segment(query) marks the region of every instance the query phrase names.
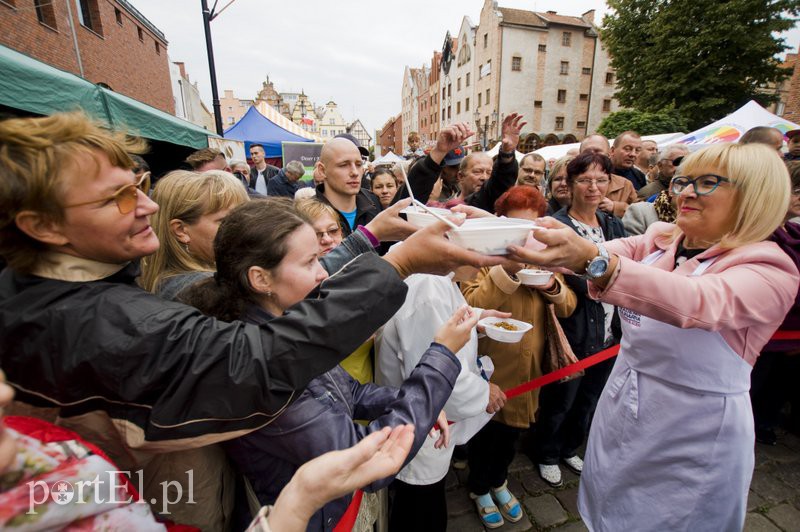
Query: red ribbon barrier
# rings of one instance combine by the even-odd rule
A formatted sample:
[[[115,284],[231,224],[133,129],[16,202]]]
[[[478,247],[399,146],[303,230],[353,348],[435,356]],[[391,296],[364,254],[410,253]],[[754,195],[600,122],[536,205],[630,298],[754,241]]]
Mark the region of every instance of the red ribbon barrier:
[[[505,391],[507,400],[564,378],[617,355],[621,346],[617,344],[570,365],[553,372],[547,374]],[[800,331],[784,331],[778,330],[771,338],[771,340],[800,340]]]
[[[363,490],[357,490],[354,494],[353,498],[346,511],[335,526],[332,532],[350,532],[355,524],[359,511],[363,496]]]

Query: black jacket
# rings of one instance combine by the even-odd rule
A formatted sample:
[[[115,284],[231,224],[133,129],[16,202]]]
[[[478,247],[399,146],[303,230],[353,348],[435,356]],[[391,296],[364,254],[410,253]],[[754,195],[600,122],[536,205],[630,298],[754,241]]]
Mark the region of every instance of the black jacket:
[[[647,185],[647,177],[643,172],[635,167],[629,168],[615,168],[613,173],[626,178],[632,183],[636,191]]]
[[[500,196],[515,184],[519,171],[519,166],[515,157],[505,160],[498,156],[494,162],[491,176],[480,189],[466,198],[466,204],[480,208],[494,214],[494,204]],[[412,166],[407,177],[416,200],[427,204],[436,181],[441,173],[442,165],[435,163],[428,154],[423,160]],[[396,195],[393,203],[410,196],[406,186],[401,186]]]
[[[602,303],[588,297],[587,281],[573,275],[565,275],[564,279],[567,285],[577,294],[577,305],[572,315],[566,318],[559,318],[560,323],[569,342],[577,358],[582,359],[601,350],[604,346],[605,330],[605,316]],[[624,227],[620,219],[598,210],[597,215],[606,241],[627,236]],[[618,315],[615,308],[612,323],[612,343],[618,343],[621,337],[621,329]],[[553,215],[555,219],[575,229],[573,224],[567,213],[567,208],[563,208]]]
[[[267,164],[263,174],[265,181],[265,185],[269,185],[268,184],[271,178],[277,174],[281,170],[277,167],[269,164]],[[254,167],[251,167],[250,176],[249,186],[254,190],[256,189],[256,182],[258,174],[258,170]]]
[[[383,210],[380,202],[377,196],[369,190],[362,188],[356,196],[356,218],[353,229],[351,229],[348,222],[344,216],[334,207],[339,216],[344,236],[349,235],[354,229],[360,225],[365,225],[373,219]],[[325,183],[322,183],[316,187],[316,196],[318,200],[329,205],[333,206],[324,195]]]
[[[310,186],[314,186],[309,183],[299,180],[291,183],[286,176],[285,169],[280,169],[278,173],[270,179],[267,184],[267,195],[275,197],[280,196],[289,197],[294,200],[295,191]]]
[[[321,284],[316,293],[269,323],[259,326],[237,322],[227,323],[205,316],[189,306],[164,300],[139,288],[134,281],[139,268],[132,264],[112,276],[93,282],[70,282],[17,274],[9,268],[0,273],[0,365],[17,391],[17,400],[40,406],[62,406],[62,417],[100,410],[124,424],[128,445],[169,450],[197,445],[181,439],[204,436],[203,445],[230,438],[233,431],[257,429],[273,419],[315,377],[331,369],[365,341],[402,306],[407,288],[391,266],[370,252],[355,259]]]

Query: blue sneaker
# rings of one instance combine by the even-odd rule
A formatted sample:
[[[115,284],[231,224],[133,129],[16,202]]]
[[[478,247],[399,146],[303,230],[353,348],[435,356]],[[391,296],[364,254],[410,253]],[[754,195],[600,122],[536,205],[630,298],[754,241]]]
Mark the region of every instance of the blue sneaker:
[[[478,496],[473,493],[468,494],[474,501],[480,518],[485,527],[492,529],[500,527],[504,525],[503,517],[498,510],[493,501],[489,493]]]
[[[520,521],[522,519],[523,515],[519,502],[513,494],[507,489],[507,480],[501,487],[490,490],[494,500],[498,503],[499,509],[504,518],[513,523]]]

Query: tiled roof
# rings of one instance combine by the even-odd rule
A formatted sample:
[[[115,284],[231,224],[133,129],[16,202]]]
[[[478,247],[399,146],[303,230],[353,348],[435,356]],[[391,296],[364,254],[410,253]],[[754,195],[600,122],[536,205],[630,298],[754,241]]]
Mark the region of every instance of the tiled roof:
[[[498,9],[502,15],[504,23],[545,28],[546,26],[545,22],[535,13],[531,11],[501,7]]]
[[[557,14],[536,12],[536,14],[541,18],[548,22],[558,24],[576,26],[586,28],[591,28],[591,25],[579,17],[567,16]]]

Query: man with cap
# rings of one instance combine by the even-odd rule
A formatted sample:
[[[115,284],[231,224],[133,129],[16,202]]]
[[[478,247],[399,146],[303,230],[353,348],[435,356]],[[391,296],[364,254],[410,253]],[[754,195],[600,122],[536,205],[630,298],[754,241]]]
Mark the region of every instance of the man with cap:
[[[788,144],[788,152],[784,156],[785,161],[796,161],[800,160],[800,129],[795,129],[787,132],[785,135],[788,139],[787,146]]]
[[[676,144],[665,147],[660,153],[656,165],[657,172],[655,179],[640,189],[639,188],[638,195],[639,199],[646,200],[655,195],[668,188],[669,184],[675,173],[683,157],[689,154],[689,150],[686,144]]]

